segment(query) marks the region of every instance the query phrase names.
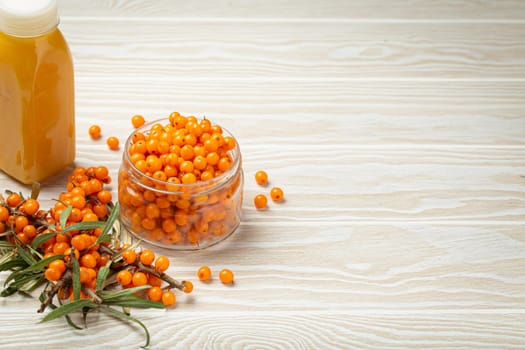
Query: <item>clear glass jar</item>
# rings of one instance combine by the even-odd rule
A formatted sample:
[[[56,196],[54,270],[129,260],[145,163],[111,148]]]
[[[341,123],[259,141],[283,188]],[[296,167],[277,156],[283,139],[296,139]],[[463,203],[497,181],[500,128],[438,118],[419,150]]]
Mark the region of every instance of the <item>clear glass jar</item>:
[[[119,172],[118,189],[120,207],[120,219],[122,228],[136,238],[160,247],[178,250],[194,250],[206,248],[223,240],[232,234],[240,224],[243,195],[243,175],[241,155],[238,143],[228,153],[232,161],[231,167],[221,174],[207,181],[201,181],[190,184],[176,184],[156,179],[139,170],[131,161],[129,149],[133,142],[133,135],[137,132],[147,134],[152,125],[170,121],[160,120],[145,125],[138,129],[127,139]],[[232,136],[227,130],[223,129],[223,136]]]

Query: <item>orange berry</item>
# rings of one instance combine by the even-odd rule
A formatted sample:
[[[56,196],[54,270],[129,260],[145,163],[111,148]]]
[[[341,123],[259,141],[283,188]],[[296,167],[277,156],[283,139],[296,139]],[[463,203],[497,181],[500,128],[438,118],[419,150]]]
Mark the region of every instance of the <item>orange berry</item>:
[[[198,278],[202,281],[206,281],[210,279],[211,277],[211,269],[207,266],[204,266],[200,267],[197,273]]]
[[[70,243],[76,250],[81,251],[87,248],[88,244],[85,239],[84,235],[80,234],[81,235],[76,235],[71,238],[71,242]]]
[[[50,263],[49,262],[48,268],[53,268],[57,270],[62,274],[65,272],[66,268],[66,266],[64,260],[60,259],[56,260],[55,260]]]
[[[135,115],[131,118],[131,122],[134,128],[138,128],[143,125],[144,125],[145,121],[144,117],[141,115]]]
[[[53,245],[53,253],[56,254],[64,254],[67,249],[70,248],[69,244],[65,242],[58,242]]]
[[[254,197],[254,204],[257,209],[262,209],[266,208],[267,204],[267,197],[263,194],[259,194]]]
[[[80,259],[80,265],[89,268],[93,268],[97,266],[97,262],[95,258],[92,254],[88,253],[89,254],[84,254]]]
[[[36,214],[38,212],[40,205],[39,207],[39,203],[37,200],[30,198],[25,201],[22,206],[22,209],[26,214],[31,216]]]
[[[268,181],[268,176],[266,172],[262,170],[260,170],[255,173],[255,179],[258,185],[264,186],[267,185]]]
[[[126,270],[122,270],[118,272],[116,278],[119,285],[125,286],[129,285],[132,281],[133,276],[130,271]]]
[[[284,194],[282,189],[278,187],[273,187],[270,192],[270,195],[273,201],[275,202],[279,202],[283,201],[284,197]]]
[[[36,229],[34,225],[28,225],[24,227],[22,231],[27,237],[31,239],[32,238],[36,236]]]
[[[118,150],[119,148],[119,140],[117,137],[111,136],[107,138],[106,142],[109,148],[109,149],[114,150]]]
[[[187,294],[191,293],[193,290],[193,283],[190,281],[183,281],[183,292]]]
[[[149,275],[148,278],[148,284],[152,286],[153,287],[160,287],[162,284],[162,279],[154,275]]]
[[[0,222],[4,222],[8,220],[10,213],[9,215],[9,210],[5,207],[4,206],[0,206]]]
[[[29,223],[27,217],[23,216],[16,216],[15,221],[15,228],[17,232],[21,232]]]
[[[10,194],[9,194],[6,200],[7,204],[11,207],[15,207],[19,205],[22,201],[22,200],[21,196],[17,193],[12,193]]]
[[[127,250],[122,253],[122,257],[125,263],[129,264],[133,264],[136,260],[137,256],[137,253],[133,250]]]
[[[91,212],[87,212],[83,217],[82,221],[85,222],[98,221],[98,217],[95,213]]]
[[[147,250],[143,250],[140,254],[140,262],[145,265],[148,266],[150,266],[153,262],[155,259],[155,254],[153,251],[146,249]]]
[[[160,256],[156,259],[155,264],[155,269],[160,272],[162,272],[166,271],[169,267],[170,263],[169,259],[165,256]]]
[[[57,281],[61,278],[62,274],[60,271],[55,268],[49,267],[45,270],[45,276],[47,280],[52,281]]]
[[[146,274],[140,271],[138,271],[133,274],[132,279],[133,286],[137,287],[139,286],[146,285],[148,281]]]
[[[160,301],[162,300],[163,290],[159,287],[151,287],[148,291],[148,298],[153,301]]]
[[[224,269],[220,271],[219,276],[220,279],[222,283],[227,284],[228,284],[232,283],[234,279],[234,275],[232,271],[228,269]]]
[[[91,138],[95,140],[100,138],[101,134],[101,130],[100,126],[96,125],[92,125],[89,129],[88,131]]]
[[[175,294],[171,291],[167,291],[163,293],[161,298],[162,302],[165,306],[170,306],[174,304],[175,304],[176,300]]]

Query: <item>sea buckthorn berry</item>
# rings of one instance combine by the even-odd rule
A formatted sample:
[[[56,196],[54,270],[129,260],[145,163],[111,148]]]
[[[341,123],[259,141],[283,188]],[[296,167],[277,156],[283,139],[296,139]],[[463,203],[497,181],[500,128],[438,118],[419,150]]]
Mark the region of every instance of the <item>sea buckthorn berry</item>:
[[[103,204],[108,204],[112,199],[112,195],[110,191],[106,190],[102,190],[97,193],[97,197],[99,201]]]
[[[183,281],[183,292],[187,294],[191,293],[193,290],[193,283],[190,281]]]
[[[125,263],[129,264],[133,264],[136,260],[137,256],[137,253],[133,250],[127,250],[122,253],[122,257]]]
[[[191,184],[196,182],[196,178],[195,174],[191,173],[187,173],[183,175],[181,180],[183,184]]]
[[[101,135],[101,130],[100,126],[96,125],[91,125],[88,131],[91,138],[95,140],[99,139]]]
[[[139,286],[146,285],[148,281],[146,274],[140,271],[138,271],[133,274],[132,279],[133,286],[137,287]]]
[[[57,281],[61,278],[62,274],[60,271],[55,268],[49,267],[45,270],[45,276],[47,280],[52,281]]]
[[[232,271],[228,269],[222,269],[219,274],[219,277],[222,283],[227,284],[228,284],[232,283],[234,279],[234,275]]]
[[[170,263],[169,259],[165,256],[160,256],[156,259],[155,264],[155,269],[160,272],[162,272],[166,271],[169,267]]]
[[[16,216],[15,221],[15,228],[17,232],[21,232],[29,223],[27,217],[23,216]]]
[[[36,235],[36,229],[34,225],[30,225],[30,224],[26,226],[25,226],[22,231],[29,239],[34,238]]]
[[[81,251],[82,251],[87,248],[88,244],[88,243],[85,238],[82,234],[80,235],[76,235],[71,238],[71,242],[70,243],[76,250]]]
[[[273,201],[275,202],[279,202],[283,201],[284,197],[284,194],[282,189],[278,187],[273,187],[270,192],[270,195]]]
[[[144,125],[145,121],[144,117],[141,115],[135,115],[131,118],[131,122],[134,128],[138,128],[143,125]]]
[[[80,265],[89,268],[93,268],[97,266],[97,262],[94,256],[93,255],[88,253],[89,254],[84,254],[80,259]]]
[[[9,210],[5,207],[4,206],[0,206],[0,222],[4,222],[8,220],[10,213],[9,215]]]
[[[103,181],[109,176],[109,171],[107,167],[103,166],[100,166],[95,169],[95,176],[98,180]]]
[[[161,301],[162,299],[163,291],[160,287],[156,286],[158,287],[151,287],[148,291],[148,298],[152,301]]]
[[[140,254],[140,262],[145,265],[148,266],[150,266],[153,262],[155,259],[155,253],[151,250],[145,249],[147,250],[143,250]]]
[[[166,306],[170,306],[176,303],[176,298],[175,294],[171,291],[167,291],[163,293],[161,299],[162,303]]]
[[[268,184],[268,176],[266,172],[262,170],[260,170],[255,173],[255,179],[258,185],[264,186]]]
[[[259,194],[254,197],[254,204],[257,209],[262,209],[266,208],[267,204],[267,197],[263,194]]]
[[[66,266],[64,260],[60,259],[50,262],[48,266],[49,268],[53,268],[57,270],[62,274],[65,272],[66,268]]]
[[[211,269],[207,266],[203,266],[198,269],[197,275],[200,281],[206,281],[210,279],[211,277]]]
[[[162,284],[162,279],[154,275],[150,274],[148,277],[148,284],[153,287],[160,287]]]
[[[114,136],[111,136],[107,138],[106,142],[109,148],[109,149],[114,150],[118,150],[119,148],[119,140],[118,138]]]
[[[21,196],[17,193],[12,193],[10,194],[9,194],[6,200],[7,204],[11,207],[15,207],[19,205],[22,201],[22,200]]]
[[[118,272],[116,278],[119,285],[125,286],[129,285],[132,281],[133,276],[131,272],[127,270],[122,270]]]
[[[93,212],[89,212],[84,215],[83,216],[82,222],[85,222],[98,221],[98,216],[94,213]]]
[[[40,206],[39,207],[39,203],[37,200],[30,198],[31,199],[27,199],[22,205],[22,209],[24,213],[31,216],[35,215],[38,211]]]

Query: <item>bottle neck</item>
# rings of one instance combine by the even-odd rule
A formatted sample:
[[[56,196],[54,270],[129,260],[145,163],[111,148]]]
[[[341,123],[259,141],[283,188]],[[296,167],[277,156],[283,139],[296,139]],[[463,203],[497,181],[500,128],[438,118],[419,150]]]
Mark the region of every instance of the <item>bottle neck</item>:
[[[57,4],[56,0],[0,0],[0,31],[8,35],[16,37],[35,37],[45,35],[51,32],[57,28],[59,22]]]

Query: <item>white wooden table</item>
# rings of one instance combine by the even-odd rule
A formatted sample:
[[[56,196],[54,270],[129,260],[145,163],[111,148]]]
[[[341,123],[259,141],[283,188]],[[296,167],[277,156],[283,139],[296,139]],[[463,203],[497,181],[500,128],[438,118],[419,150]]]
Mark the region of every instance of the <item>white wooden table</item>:
[[[279,1],[65,0],[61,2],[61,29],[70,43],[76,66],[78,166],[108,165],[115,180],[122,152],[109,152],[104,142],[93,142],[86,132],[91,123],[101,124],[104,135],[115,134],[123,140],[131,130],[130,117],[139,112],[151,121],[175,111],[211,118],[231,130],[241,143],[246,177],[242,225],[234,235],[220,245],[200,252],[171,253],[170,275],[195,281],[195,292],[189,296],[179,294],[176,309],[132,312],[152,331],[152,349],[331,349],[525,349],[525,2],[519,0],[367,1]],[[74,331],[61,320],[39,324],[38,301],[16,296],[0,300],[0,349],[93,349],[98,348],[135,349],[144,343],[141,330],[103,316],[96,317],[87,330]],[[273,184],[283,187],[287,200],[262,212],[254,210],[252,197],[261,190],[252,177],[257,169],[266,169]],[[236,274],[235,286],[225,287],[216,278],[210,285],[196,282],[195,271],[204,263],[217,270],[229,266]],[[46,181],[40,198],[49,206],[65,184],[66,172]],[[0,189],[28,190],[0,173]]]

